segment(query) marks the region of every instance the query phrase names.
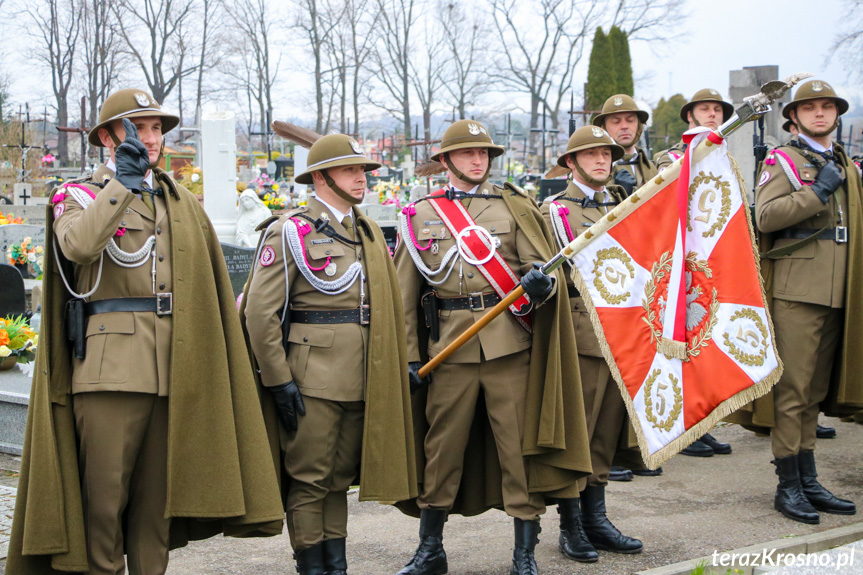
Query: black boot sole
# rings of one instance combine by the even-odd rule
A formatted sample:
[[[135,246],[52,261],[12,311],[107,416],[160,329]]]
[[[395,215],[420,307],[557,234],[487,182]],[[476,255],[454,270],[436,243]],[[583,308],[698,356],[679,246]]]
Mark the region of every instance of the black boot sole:
[[[564,551],[563,548],[559,547],[561,553],[568,558],[577,562],[584,563],[593,563],[598,561],[598,557],[580,557],[569,554]]]
[[[816,518],[815,520],[807,520],[800,517],[796,517],[785,511],[775,504],[774,505],[774,509],[779,512],[784,516],[789,519],[798,522],[808,524],[820,524],[820,518]]]
[[[591,542],[597,550],[601,550],[614,553],[621,554],[637,554],[643,552],[643,547],[635,550],[622,550],[608,546]]]
[[[817,511],[830,514],[841,515],[856,515],[856,509],[851,511],[846,511],[836,510],[823,506],[817,505],[810,501],[810,503]]]

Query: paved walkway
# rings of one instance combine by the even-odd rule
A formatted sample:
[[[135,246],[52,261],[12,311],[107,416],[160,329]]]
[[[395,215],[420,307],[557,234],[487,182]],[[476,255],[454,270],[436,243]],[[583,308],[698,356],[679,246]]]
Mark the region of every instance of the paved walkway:
[[[5,559],[7,555],[8,545],[10,536],[16,493],[16,489],[0,485],[0,559]]]

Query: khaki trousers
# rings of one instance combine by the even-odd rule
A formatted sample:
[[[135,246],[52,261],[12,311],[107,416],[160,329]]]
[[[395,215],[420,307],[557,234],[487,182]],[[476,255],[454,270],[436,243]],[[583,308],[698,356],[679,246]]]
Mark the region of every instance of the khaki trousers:
[[[607,485],[609,471],[623,432],[626,412],[625,405],[617,386],[611,375],[606,361],[602,358],[579,355],[579,363],[583,390],[585,411],[587,419],[591,461],[593,473],[579,484],[581,490],[586,485],[594,486]]]
[[[125,573],[124,548],[127,556],[128,570],[133,575],[160,575],[165,573],[168,562],[170,519],[165,518],[167,491],[168,398],[149,394],[122,392],[88,392],[72,395],[79,450],[79,460],[86,539],[90,568],[89,575],[121,575]]]
[[[287,523],[292,546],[295,551],[300,551],[327,539],[347,538],[347,492],[353,481],[357,479],[361,456],[365,402],[338,402],[304,396],[306,415],[299,417],[298,431],[288,433],[281,427],[281,444],[284,455],[284,468],[290,479],[286,510]]]
[[[420,508],[451,509],[456,498],[463,471],[463,461],[480,389],[482,389],[502,471],[502,491],[505,511],[508,515],[525,520],[536,520],[545,510],[542,495],[528,493],[527,473],[522,451],[524,427],[524,410],[529,370],[529,350],[478,363],[462,364],[443,363],[433,372],[433,380],[428,389],[426,415],[429,426],[424,445],[426,463],[423,481],[423,492],[417,501]]]
[[[813,304],[773,299],[772,315],[778,352],[784,365],[784,373],[774,388],[775,426],[772,432],[772,447],[774,456],[780,458],[815,449],[817,420],[819,412],[819,403],[825,399],[828,393],[832,370],[844,329],[844,310]]]

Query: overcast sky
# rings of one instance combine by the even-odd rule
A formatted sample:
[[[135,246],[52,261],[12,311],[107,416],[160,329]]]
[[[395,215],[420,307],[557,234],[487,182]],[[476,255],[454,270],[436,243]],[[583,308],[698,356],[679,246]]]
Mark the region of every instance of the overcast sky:
[[[863,106],[863,89],[859,82],[852,83],[838,58],[829,59],[829,49],[842,22],[843,0],[785,0],[769,3],[762,0],[689,0],[685,3],[691,16],[681,30],[682,38],[657,56],[643,41],[632,46],[633,67],[636,80],[636,98],[652,106],[661,98],[681,92],[688,100],[696,90],[707,87],[716,88],[728,99],[729,71],[749,66],[778,65],[781,79],[794,72],[807,71],[833,84],[840,94],[851,101],[853,115],[859,115]],[[14,44],[6,43],[0,50],[2,68],[13,76],[11,95],[15,103],[27,101],[38,110],[52,101],[48,76],[43,72],[37,73],[33,62],[15,51]],[[276,117],[314,117],[305,97],[297,98],[297,86],[305,86],[311,91],[311,80],[286,69],[293,56],[282,60],[282,77],[291,74],[290,90],[280,89],[285,96],[276,99]],[[490,109],[503,109],[496,104],[518,102],[521,109],[527,109],[527,98],[509,93],[486,102]],[[575,84],[581,86],[586,77],[587,53],[575,73]],[[3,27],[7,39],[18,34],[7,21]],[[69,105],[73,109],[71,122],[78,123],[77,106]],[[243,109],[237,104],[235,111],[240,115]],[[73,94],[70,101],[78,101],[79,95]]]

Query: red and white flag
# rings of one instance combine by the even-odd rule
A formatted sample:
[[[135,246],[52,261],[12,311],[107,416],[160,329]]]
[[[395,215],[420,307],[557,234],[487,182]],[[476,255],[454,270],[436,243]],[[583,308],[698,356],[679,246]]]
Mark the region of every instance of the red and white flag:
[[[605,357],[622,392],[647,466],[657,467],[706,432],[729,413],[767,392],[781,375],[782,368],[775,346],[772,327],[759,276],[757,254],[750,228],[747,203],[723,139],[703,127],[683,136],[690,143],[678,169],[673,165],[636,192],[608,217],[597,233],[586,232],[587,244],[573,258],[573,278],[587,305]]]

